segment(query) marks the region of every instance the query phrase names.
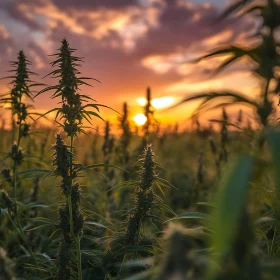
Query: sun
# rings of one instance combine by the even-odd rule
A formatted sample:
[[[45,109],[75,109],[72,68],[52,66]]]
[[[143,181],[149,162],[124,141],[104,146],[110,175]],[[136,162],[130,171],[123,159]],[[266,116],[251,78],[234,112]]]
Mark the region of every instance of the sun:
[[[137,115],[133,117],[133,119],[138,126],[141,126],[145,124],[147,120],[146,116],[143,114],[137,114]]]

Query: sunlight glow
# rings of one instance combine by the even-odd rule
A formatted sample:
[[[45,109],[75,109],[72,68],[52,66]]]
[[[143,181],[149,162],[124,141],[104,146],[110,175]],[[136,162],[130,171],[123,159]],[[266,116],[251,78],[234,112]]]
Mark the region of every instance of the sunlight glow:
[[[173,104],[175,100],[174,97],[164,97],[160,98],[157,98],[153,99],[151,103],[153,104],[151,105],[157,109],[165,108]]]
[[[140,106],[144,106],[148,103],[147,102],[146,98],[142,97],[141,97],[137,99],[137,102]]]
[[[140,126],[144,125],[147,120],[146,116],[143,114],[137,114],[137,115],[133,117],[133,119],[138,126]]]
[[[156,98],[151,101],[153,107],[157,109],[160,109],[165,108],[171,105],[175,102],[175,98],[171,96],[166,97]],[[147,103],[147,99],[142,97],[137,99],[137,103],[141,106],[145,106]]]

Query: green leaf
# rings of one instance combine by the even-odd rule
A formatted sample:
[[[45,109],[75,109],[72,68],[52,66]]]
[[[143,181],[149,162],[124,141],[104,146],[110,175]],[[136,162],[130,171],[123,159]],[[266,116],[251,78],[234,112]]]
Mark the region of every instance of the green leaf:
[[[209,221],[213,218],[209,215],[204,213],[198,212],[186,212],[188,213],[181,214],[177,216],[166,221],[164,222],[166,223],[174,220],[191,219],[205,220]]]
[[[36,121],[48,114],[55,111],[59,111],[61,109],[59,108],[56,108],[52,109],[48,111],[42,115],[38,118],[37,117]]]
[[[90,225],[101,228],[106,229],[113,233],[113,232],[115,232],[106,226],[100,223],[88,221],[85,222],[86,225]]]
[[[105,120],[97,113],[92,111],[88,111],[84,110],[83,113],[88,115],[90,119],[92,117],[90,115],[96,116],[98,118],[104,121],[105,123]]]
[[[34,227],[31,228],[26,230],[28,232],[29,232],[41,229],[42,228],[47,228],[45,227],[49,228],[50,226],[50,224],[45,224],[41,225]]]
[[[212,92],[198,93],[190,96],[184,99],[178,103],[172,106],[167,109],[168,110],[172,109],[186,103],[193,101],[201,101],[200,105],[196,108],[193,114],[192,118],[196,117],[203,112],[215,109],[221,106],[220,102],[217,106],[217,100],[221,100],[222,104],[225,105],[225,99],[227,100],[226,105],[232,105],[237,103],[241,103],[250,107],[257,108],[258,104],[254,101],[249,99],[241,93],[232,91],[222,91],[218,92]]]
[[[142,267],[147,268],[147,266],[152,266],[154,263],[154,259],[150,257],[150,258],[143,259],[139,259],[127,261],[117,265],[117,266],[124,267],[137,268]]]
[[[32,173],[30,174],[37,173],[43,174],[46,173],[52,173],[52,171],[51,170],[37,169],[29,169],[31,170],[27,170],[19,172],[16,173],[15,176],[28,174]]]
[[[108,106],[101,104],[95,104],[96,106],[101,107],[107,108],[114,111],[115,112],[122,116],[119,112],[112,108]]]
[[[58,88],[58,86],[51,86],[47,87],[42,90],[35,95],[34,98],[43,93],[48,91],[53,90]]]
[[[246,200],[249,182],[253,165],[252,157],[246,156],[239,159],[229,171],[224,180],[221,181],[220,187],[216,197],[216,207],[213,211],[213,243],[214,249],[217,253],[216,258],[217,263],[219,263],[220,258],[229,250],[233,239],[239,224],[240,216],[243,210]],[[215,275],[216,271],[216,266],[211,266],[208,279],[212,279]]]
[[[89,169],[90,168],[105,167],[110,167],[115,168],[121,170],[125,172],[129,172],[128,171],[122,168],[115,165],[109,164],[102,163],[98,164],[95,164],[84,167]]]
[[[55,222],[47,218],[43,217],[36,217],[32,219],[35,221],[40,222],[45,224],[54,225],[55,225]]]
[[[275,218],[269,217],[262,217],[258,218],[255,222],[255,225],[259,225],[268,224],[273,225],[278,224],[277,220],[273,219]]]
[[[195,204],[201,206],[205,206],[213,208],[216,206],[212,203],[206,202],[198,202]]]

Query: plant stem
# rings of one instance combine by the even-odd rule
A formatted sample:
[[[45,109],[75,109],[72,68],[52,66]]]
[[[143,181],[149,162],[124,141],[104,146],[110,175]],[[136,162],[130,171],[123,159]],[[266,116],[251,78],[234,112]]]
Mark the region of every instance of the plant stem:
[[[73,165],[73,159],[72,155],[73,151],[73,137],[71,134],[70,139],[70,174],[71,180],[70,193],[69,193],[67,198],[69,210],[69,215],[70,231],[73,238],[75,242],[77,253],[77,257],[78,275],[78,279],[81,280],[82,280],[81,256],[80,243],[80,237],[75,235],[74,231],[73,218],[72,196],[72,185]]]
[[[11,219],[11,217],[9,217],[13,224],[17,230],[20,236],[26,245],[28,251],[32,257],[36,265],[38,265],[34,254],[31,248],[28,243],[28,241],[22,228],[19,217],[18,213],[17,198],[17,180],[16,176],[17,166],[16,160],[14,160],[13,169],[13,178],[14,176],[12,183],[13,190],[14,210],[16,221],[16,225]],[[19,151],[19,147],[21,139],[20,130],[21,132],[21,120],[19,120],[18,132],[17,147],[17,152]]]

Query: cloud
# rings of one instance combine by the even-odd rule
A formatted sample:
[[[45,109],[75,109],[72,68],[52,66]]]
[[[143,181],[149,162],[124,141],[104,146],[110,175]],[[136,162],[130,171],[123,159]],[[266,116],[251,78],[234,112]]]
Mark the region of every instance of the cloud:
[[[125,8],[128,6],[133,6],[138,4],[138,0],[86,0],[77,2],[76,0],[53,0],[53,3],[60,9],[76,9],[78,5],[78,7],[82,10],[87,10],[85,11],[102,7],[102,8],[119,9]]]
[[[45,33],[52,32],[57,29],[62,25],[70,32],[82,36],[87,36],[103,45],[107,43],[113,48],[118,47],[128,50],[136,49],[136,44],[142,51],[142,56],[145,52],[154,53],[169,53],[176,48],[189,45],[210,36],[212,37],[226,28],[231,24],[230,20],[225,21],[221,24],[214,24],[219,11],[212,5],[205,3],[201,5],[195,5],[191,1],[181,0],[165,0],[113,1],[89,1],[43,0],[38,0],[18,1],[14,0],[9,4],[3,5],[3,9],[15,20],[22,23],[33,32],[44,30]],[[235,22],[232,28],[239,29],[242,23]]]
[[[194,64],[185,64],[188,62],[193,61],[207,51],[212,49],[219,45],[223,44],[224,45],[229,42],[233,42],[232,38],[233,36],[233,30],[227,29],[213,35],[202,40],[201,39],[199,46],[195,43],[190,44],[186,47],[182,47],[176,51],[172,53],[159,55],[153,55],[147,56],[142,59],[142,65],[150,69],[159,74],[166,73],[170,71],[175,71],[181,75],[186,75],[193,71],[195,66],[205,69],[205,73],[210,70],[214,70],[223,60],[223,58],[216,58],[210,62],[204,63],[202,62]],[[203,72],[199,71],[199,76]],[[228,57],[224,57],[225,60]]]
[[[34,63],[32,64],[35,66],[36,70],[43,69],[47,66],[48,63],[47,56],[43,48],[35,42],[31,41],[28,45],[27,48],[29,52],[30,57],[31,56]]]
[[[4,6],[7,13],[11,17],[27,26],[32,31],[39,31],[48,29],[52,30],[61,25],[63,25],[70,31],[79,35],[91,37],[96,40],[110,41],[112,47],[119,47],[129,49],[134,48],[137,40],[141,38],[152,28],[156,28],[159,15],[160,15],[160,4],[154,5],[157,1],[149,1],[145,4],[132,5],[133,1],[83,1],[76,7],[77,2],[71,1],[66,3],[62,0],[61,1],[41,0],[35,1],[30,0],[28,1],[15,1]]]
[[[23,4],[22,6],[23,2],[17,1],[13,1],[13,0],[9,2],[0,3],[0,9],[2,8],[10,17],[19,22],[20,22],[29,28],[33,30],[39,30],[42,28],[40,24],[34,19],[34,14],[32,13],[32,9],[28,10],[23,9],[26,6],[31,7],[34,5],[38,6],[37,7],[41,6],[41,8],[44,4],[45,3],[41,0],[35,1],[34,0],[30,0],[24,1],[24,6]]]
[[[3,25],[0,25],[0,52],[1,56],[0,57],[0,61],[6,56],[10,54],[12,51],[13,46],[14,48],[14,42],[11,35]]]
[[[189,94],[193,94],[201,92],[218,91],[234,89],[235,91],[239,91],[245,93],[243,94],[252,95],[252,88],[255,88],[257,86],[257,82],[255,78],[251,74],[242,72],[237,72],[233,74],[221,77],[216,77],[210,80],[205,80],[198,83],[192,83],[187,79],[183,79],[170,85],[166,88],[166,92],[168,92],[172,94],[176,93],[179,95],[184,96],[188,93]]]
[[[83,0],[79,1],[69,0],[27,0],[23,1],[15,0],[1,0],[0,11],[4,16],[0,21],[5,31],[0,31],[0,39],[8,34],[9,38],[0,40],[0,49],[10,50],[10,56],[15,56],[19,47],[24,49],[31,60],[36,71],[42,76],[50,72],[49,59],[46,55],[54,53],[59,46],[61,39],[67,38],[72,46],[78,49],[77,55],[86,58],[81,71],[84,76],[90,76],[102,80],[102,85],[95,85],[94,89],[87,92],[100,101],[112,106],[117,109],[121,107],[121,102],[143,96],[147,86],[151,86],[154,96],[158,97],[172,91],[172,95],[181,94],[186,84],[195,85],[205,78],[209,84],[213,79],[209,75],[220,61],[216,59],[198,64],[182,64],[182,62],[191,60],[219,45],[243,40],[254,25],[248,20],[227,19],[218,24],[216,19],[221,10],[216,6],[208,3],[196,4],[196,1],[178,0]],[[38,100],[39,109],[53,106],[56,101],[50,101],[47,96],[42,96]],[[239,72],[244,70],[238,67],[229,70]],[[46,82],[52,84],[54,80],[46,80]],[[224,78],[228,72],[218,78]],[[212,3],[219,1],[213,0]]]

